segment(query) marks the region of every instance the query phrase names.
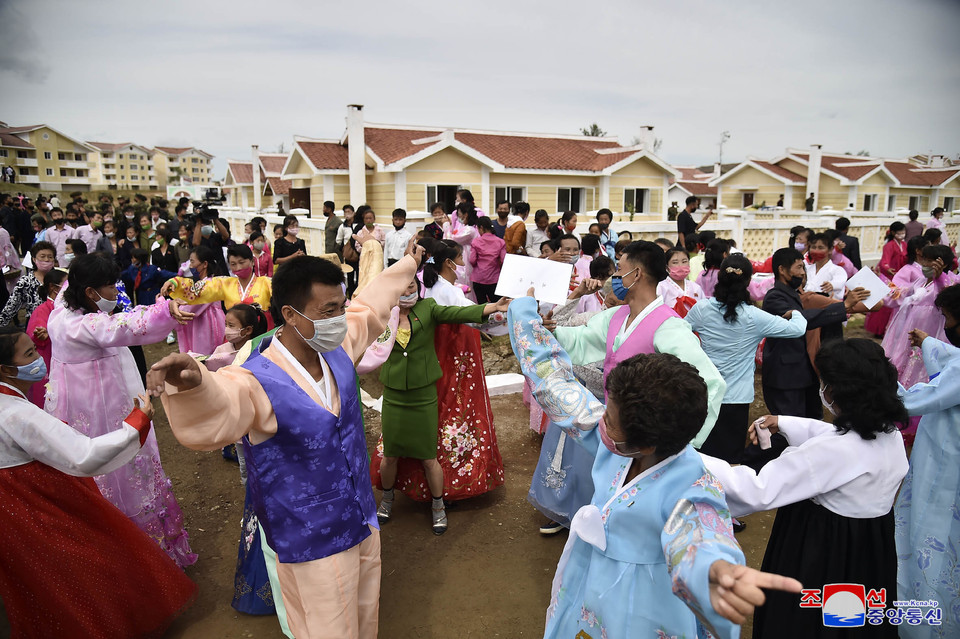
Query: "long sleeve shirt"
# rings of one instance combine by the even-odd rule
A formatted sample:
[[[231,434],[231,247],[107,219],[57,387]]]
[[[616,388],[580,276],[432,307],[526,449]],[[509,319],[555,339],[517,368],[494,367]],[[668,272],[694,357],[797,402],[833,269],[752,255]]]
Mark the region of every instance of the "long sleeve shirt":
[[[66,251],[66,244],[68,240],[77,239],[78,230],[73,228],[68,225],[64,225],[62,229],[57,229],[56,226],[52,226],[47,229],[47,241],[53,244],[56,250],[57,259],[59,267],[67,267],[68,265],[64,258]]]
[[[31,271],[20,277],[4,307],[0,313],[0,326],[5,326],[11,323],[16,317],[21,308],[25,309],[27,317],[43,302],[39,294],[40,283]]]
[[[541,253],[541,244],[549,239],[547,232],[536,227],[528,231],[525,248],[528,256],[540,258]]]
[[[715,422],[726,391],[726,385],[720,373],[704,352],[688,324],[680,318],[667,318],[654,333],[654,350],[658,353],[669,353],[696,367],[707,386],[708,396],[708,414],[703,427],[691,443],[696,449],[706,440]],[[571,327],[557,327],[555,336],[574,364],[583,365],[605,360],[607,336],[611,320],[619,307],[615,307],[596,314],[585,326]],[[625,325],[613,342],[614,352],[618,349],[646,315],[663,302],[659,297],[639,314],[630,327]]]
[[[732,467],[723,461],[703,454],[704,466],[721,481],[733,517],[771,509],[809,499],[835,513],[849,518],[872,518],[884,515],[892,508],[897,491],[909,467],[901,435],[897,430],[887,433],[877,433],[875,439],[865,440],[852,430],[841,435],[831,423],[800,417],[778,416],[779,430],[790,445],[780,456],[764,465],[759,474],[748,466]]]
[[[14,388],[4,384],[4,391],[0,396],[0,468],[20,466],[36,460],[67,474],[75,476],[94,476],[110,473],[131,461],[139,451],[150,428],[150,421],[142,411],[135,408],[123,422],[121,428],[97,437],[88,437],[29,402]]]
[[[487,233],[478,237],[473,241],[469,261],[473,268],[471,279],[474,283],[485,284],[492,284],[497,283],[506,252],[506,242],[492,233]]]
[[[699,336],[704,351],[720,372],[727,385],[723,404],[750,404],[754,398],[754,355],[761,340],[766,337],[794,338],[803,336],[808,323],[801,313],[794,311],[790,320],[768,313],[750,304],[742,303],[737,307],[737,317],[731,322],[724,320],[725,308],[714,297],[697,302],[684,319]]]
[[[97,244],[100,239],[104,237],[100,230],[88,224],[80,227],[77,230],[77,238],[82,240],[86,246],[89,253],[97,251]]]
[[[201,367],[202,382],[196,388],[180,392],[169,386],[161,398],[175,436],[186,447],[199,450],[213,450],[237,441],[246,434],[254,445],[265,441],[277,433],[277,419],[268,396],[251,372],[239,366],[227,366],[212,373]],[[391,311],[415,275],[417,268],[416,261],[408,255],[375,278],[367,288],[355,297],[346,312],[348,330],[342,346],[352,360],[359,361],[366,349],[384,331]],[[262,354],[289,375],[301,390],[334,414],[340,414],[340,396],[335,384],[331,384],[329,403],[324,402],[302,366],[295,366],[273,341]],[[324,375],[332,375],[326,369]]]
[[[822,292],[822,284],[829,282],[834,287],[830,294],[836,301],[842,301],[844,294],[844,289],[847,279],[847,272],[841,267],[828,260],[818,271],[816,264],[805,263],[807,281],[804,290],[817,293]]]
[[[405,227],[399,230],[392,228],[386,235],[384,246],[384,267],[388,266],[391,260],[395,261],[399,261],[404,255],[407,245],[412,237],[411,232]]]

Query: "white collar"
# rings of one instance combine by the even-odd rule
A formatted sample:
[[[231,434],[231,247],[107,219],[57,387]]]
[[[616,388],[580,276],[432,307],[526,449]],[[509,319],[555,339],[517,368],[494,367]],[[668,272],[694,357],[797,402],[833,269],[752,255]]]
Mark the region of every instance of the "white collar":
[[[653,301],[644,308],[630,324],[628,328],[625,320],[618,333],[618,337],[624,337],[633,332],[642,320],[646,318],[652,311],[663,304],[663,299],[661,296],[657,296]]]
[[[322,390],[319,384],[314,378],[280,341],[278,336],[271,340],[270,345],[276,348],[305,380],[317,394],[321,399],[323,403],[323,407],[332,413],[331,392],[331,384],[330,380],[332,373],[330,369],[321,354],[317,353],[323,373],[324,388]]]
[[[620,485],[615,493],[604,506],[602,510],[606,510],[620,494],[645,478],[667,465],[679,456],[683,451],[665,459],[644,471],[638,475],[632,480],[629,483],[625,484],[627,472],[622,472],[622,477],[620,481]],[[632,463],[625,466],[625,471],[632,465]]]

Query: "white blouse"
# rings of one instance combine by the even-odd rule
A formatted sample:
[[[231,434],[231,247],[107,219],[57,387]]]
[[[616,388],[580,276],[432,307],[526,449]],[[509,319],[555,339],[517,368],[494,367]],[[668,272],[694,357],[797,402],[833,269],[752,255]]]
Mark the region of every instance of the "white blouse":
[[[470,306],[474,304],[466,296],[461,288],[450,283],[440,275],[434,286],[425,290],[424,297],[434,299],[438,305],[445,306]]]
[[[785,416],[779,416],[779,429],[790,445],[778,458],[767,463],[758,474],[748,466],[732,467],[722,460],[702,455],[706,467],[723,485],[732,517],[736,517],[783,506],[809,499],[839,515],[851,518],[873,518],[887,514],[893,505],[896,494],[909,466],[900,432],[877,433],[874,440],[864,440],[854,430],[840,435],[832,424],[813,419]]]
[[[0,394],[0,468],[16,467],[36,460],[72,476],[94,476],[109,473],[123,466],[132,460],[141,448],[139,431],[125,421],[120,429],[92,438],[80,433],[30,402],[26,398]]]

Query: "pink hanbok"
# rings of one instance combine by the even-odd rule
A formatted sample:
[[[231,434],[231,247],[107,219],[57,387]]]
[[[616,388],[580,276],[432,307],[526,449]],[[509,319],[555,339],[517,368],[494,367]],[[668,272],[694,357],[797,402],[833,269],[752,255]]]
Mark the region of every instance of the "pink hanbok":
[[[152,344],[163,340],[178,323],[171,316],[167,300],[162,300],[150,306],[138,306],[129,312],[111,315],[101,312],[86,313],[66,307],[61,293],[50,316],[47,329],[52,346],[50,380],[45,400],[45,410],[83,434],[93,437],[120,429],[123,421],[133,408],[133,399],[144,391],[135,361],[127,346]],[[133,460],[118,470],[94,478],[101,493],[152,538],[181,567],[193,564],[197,557],[191,551],[180,508],[173,493],[171,482],[162,469],[156,438],[152,428],[143,446]]]
[[[702,271],[696,278],[696,282],[700,287],[707,298],[713,297],[718,278],[719,270],[720,269],[713,268]]]
[[[195,313],[196,317],[185,325],[177,324],[175,329],[180,353],[192,353],[202,355],[211,355],[217,347],[224,343],[225,335],[225,316],[220,302],[212,302],[203,304],[184,306],[183,310]]]
[[[907,389],[919,382],[928,382],[929,378],[924,364],[921,349],[911,346],[908,333],[914,329],[918,329],[941,341],[947,341],[944,329],[944,317],[934,305],[935,298],[945,288],[955,283],[957,278],[951,273],[944,273],[936,280],[929,282],[922,278],[901,292],[897,311],[891,320],[882,342],[886,356],[897,369],[899,382]]]

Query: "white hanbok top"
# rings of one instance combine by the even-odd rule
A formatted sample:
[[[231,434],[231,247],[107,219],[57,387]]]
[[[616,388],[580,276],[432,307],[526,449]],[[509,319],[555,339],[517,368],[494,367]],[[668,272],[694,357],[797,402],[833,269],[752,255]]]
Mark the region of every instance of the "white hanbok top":
[[[841,267],[828,260],[824,266],[818,272],[815,264],[805,263],[807,282],[804,290],[818,293],[822,292],[821,285],[825,282],[829,282],[833,285],[832,297],[840,302],[843,298],[845,285],[848,278],[845,270]]]

